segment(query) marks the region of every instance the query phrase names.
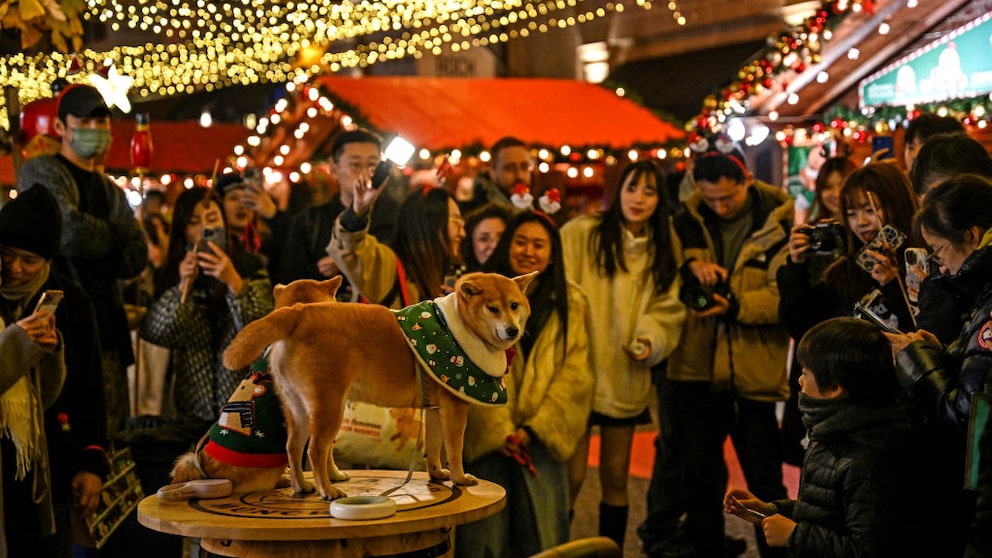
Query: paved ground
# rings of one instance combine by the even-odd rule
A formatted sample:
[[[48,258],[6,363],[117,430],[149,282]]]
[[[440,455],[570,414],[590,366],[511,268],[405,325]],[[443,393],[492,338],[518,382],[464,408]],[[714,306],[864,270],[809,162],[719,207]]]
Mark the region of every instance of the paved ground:
[[[594,536],[598,535],[599,482],[597,469],[589,467],[585,482],[578,498],[571,533],[572,539]],[[648,480],[631,476],[629,484],[631,499],[630,513],[624,550],[624,558],[641,558],[645,556],[636,533],[637,526],[643,521],[646,511],[646,495]],[[748,558],[758,558],[759,554],[754,539],[754,532],[748,523],[733,517],[727,517],[726,526],[727,533],[738,538],[745,538],[748,542],[748,551],[740,556]]]

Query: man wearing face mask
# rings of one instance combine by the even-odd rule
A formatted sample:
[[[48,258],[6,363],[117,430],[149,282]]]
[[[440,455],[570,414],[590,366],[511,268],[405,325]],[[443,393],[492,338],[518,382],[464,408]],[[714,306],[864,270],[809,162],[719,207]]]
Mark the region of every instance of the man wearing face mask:
[[[60,254],[52,263],[55,269],[79,283],[93,300],[98,322],[98,331],[94,333],[94,342],[98,337],[101,347],[109,433],[122,428],[129,411],[126,375],[126,368],[134,359],[120,281],[138,275],[147,265],[147,241],[123,191],[99,170],[111,140],[110,111],[97,89],[76,83],[63,89],[57,100],[55,131],[62,137],[59,153],[29,159],[21,168],[18,180],[18,190],[22,192],[31,187],[45,187],[55,198],[63,218]]]

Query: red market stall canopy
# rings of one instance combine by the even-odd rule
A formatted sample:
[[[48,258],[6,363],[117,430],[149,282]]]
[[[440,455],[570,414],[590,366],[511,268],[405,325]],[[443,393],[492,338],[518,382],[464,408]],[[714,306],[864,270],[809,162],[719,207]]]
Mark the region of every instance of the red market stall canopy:
[[[196,122],[181,122],[151,121],[151,128],[154,150],[149,173],[154,174],[174,173],[179,174],[211,174],[218,158],[224,165],[232,154],[235,146],[244,143],[251,131],[241,125],[229,124],[215,124],[209,127],[202,127]],[[123,120],[114,119],[112,123],[112,134],[113,140],[106,163],[107,170],[114,174],[135,173],[130,161],[130,140],[134,133],[135,125],[133,119]],[[12,157],[0,155],[0,185],[15,185],[15,180]]]
[[[684,138],[683,132],[632,101],[598,85],[571,80],[522,78],[480,79],[406,77],[365,77],[357,78],[324,76],[314,80],[334,102],[346,105],[364,118],[370,126],[381,132],[400,134],[419,148],[440,151],[477,145],[487,148],[500,137],[513,135],[532,145],[585,147],[590,146],[619,149],[640,145],[660,146]]]
[[[153,120],[150,125],[154,148],[150,169],[150,173],[211,174],[218,158],[223,166],[232,155],[235,146],[244,143],[251,131],[240,124],[214,124],[208,127],[200,126],[198,122],[170,122]],[[112,122],[113,141],[106,165],[107,169],[118,172],[133,171],[130,159],[130,140],[134,133],[134,120]]]

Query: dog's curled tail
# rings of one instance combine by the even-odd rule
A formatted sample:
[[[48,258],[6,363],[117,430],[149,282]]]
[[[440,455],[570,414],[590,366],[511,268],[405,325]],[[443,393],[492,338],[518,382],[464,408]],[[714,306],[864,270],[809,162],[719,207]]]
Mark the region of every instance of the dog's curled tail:
[[[266,347],[291,335],[302,317],[302,304],[297,304],[292,306],[280,308],[264,317],[250,323],[239,332],[223,353],[223,365],[230,370],[235,370],[245,367],[258,359]]]

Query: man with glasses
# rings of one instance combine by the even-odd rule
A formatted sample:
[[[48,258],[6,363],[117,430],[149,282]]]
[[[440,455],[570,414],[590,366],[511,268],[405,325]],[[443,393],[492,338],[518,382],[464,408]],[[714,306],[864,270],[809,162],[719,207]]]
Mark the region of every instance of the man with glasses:
[[[744,551],[739,540],[724,538],[723,494],[727,487],[728,475],[722,448],[727,435],[731,437],[750,491],[772,501],[787,495],[782,480],[782,452],[775,405],[789,396],[786,368],[789,337],[778,317],[777,269],[785,263],[794,208],[791,198],[779,189],[756,181],[745,165],[743,156],[736,148],[729,153],[713,151],[697,155],[691,175],[696,189],[684,202],[673,222],[681,250],[682,299],[690,309],[679,344],[664,367],[655,371],[660,425],[654,469],[648,493],[648,517],[638,530],[648,557],[703,556],[734,556]],[[757,533],[763,557],[774,556]]]
[[[354,194],[354,184],[365,171],[370,175],[382,158],[382,140],[378,135],[363,129],[341,132],[332,142],[330,168],[340,190],[326,203],[310,207],[293,218],[279,264],[273,275],[274,283],[288,283],[294,280],[307,278],[322,280],[338,275],[340,271],[325,249],[331,237],[334,223],[340,213],[352,205]],[[392,244],[394,237],[399,205],[389,195],[381,195],[371,213],[369,233],[385,244]],[[338,291],[339,299],[350,300],[350,289],[343,285]]]

